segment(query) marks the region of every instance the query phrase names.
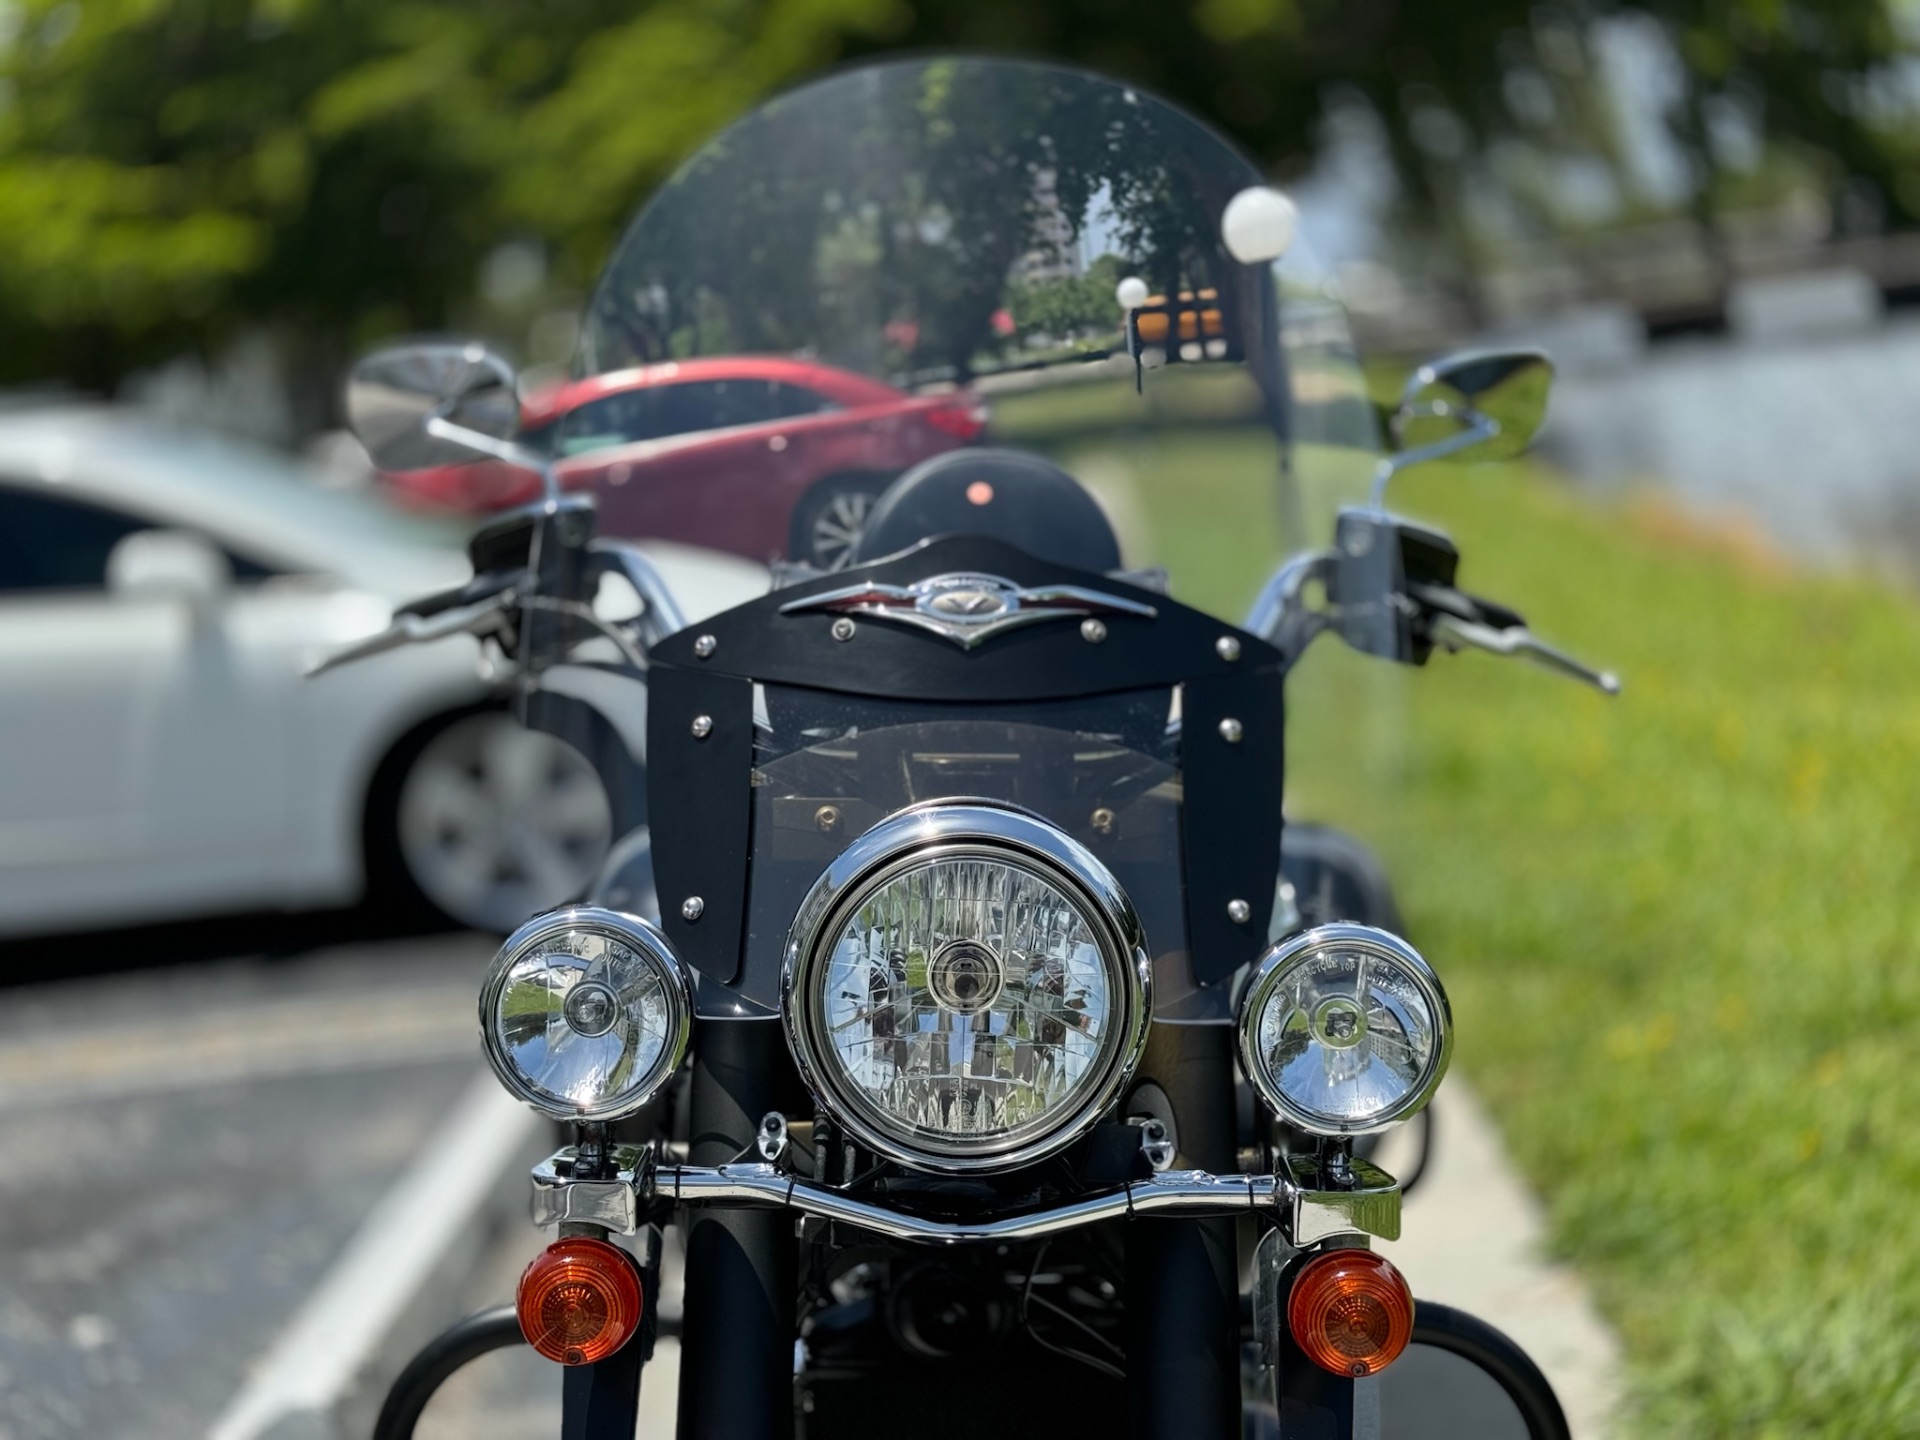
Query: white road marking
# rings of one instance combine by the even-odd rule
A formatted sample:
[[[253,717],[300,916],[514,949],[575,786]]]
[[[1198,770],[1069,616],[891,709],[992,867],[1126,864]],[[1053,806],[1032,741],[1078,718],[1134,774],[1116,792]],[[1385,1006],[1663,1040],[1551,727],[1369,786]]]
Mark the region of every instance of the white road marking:
[[[159,1019],[0,1041],[0,1109],[170,1092],[250,1078],[445,1061],[480,1055],[473,985],[338,991],[170,1015]]]
[[[372,1370],[383,1344],[450,1255],[456,1240],[478,1225],[504,1177],[537,1142],[546,1121],[505,1094],[492,1074],[483,1070],[436,1129],[415,1162],[373,1208],[334,1265],[253,1370],[250,1378],[209,1432],[209,1440],[256,1440],[290,1420],[307,1422],[297,1433],[332,1433],[334,1412]]]

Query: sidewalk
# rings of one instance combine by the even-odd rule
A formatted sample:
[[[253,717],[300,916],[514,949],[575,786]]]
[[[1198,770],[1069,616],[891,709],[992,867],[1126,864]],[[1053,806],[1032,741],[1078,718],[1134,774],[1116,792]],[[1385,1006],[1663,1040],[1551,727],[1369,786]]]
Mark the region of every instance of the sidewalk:
[[[1436,1148],[1423,1179],[1405,1203],[1401,1241],[1377,1247],[1406,1273],[1416,1296],[1465,1309],[1504,1331],[1527,1351],[1549,1378],[1567,1415],[1574,1440],[1604,1440],[1610,1433],[1609,1414],[1620,1393],[1621,1358],[1618,1340],[1599,1315],[1581,1279],[1568,1268],[1544,1259],[1545,1222],[1542,1207],[1517,1173],[1478,1098],[1457,1074],[1444,1084],[1433,1107]],[[1404,1153],[1390,1140],[1380,1160],[1393,1173]]]

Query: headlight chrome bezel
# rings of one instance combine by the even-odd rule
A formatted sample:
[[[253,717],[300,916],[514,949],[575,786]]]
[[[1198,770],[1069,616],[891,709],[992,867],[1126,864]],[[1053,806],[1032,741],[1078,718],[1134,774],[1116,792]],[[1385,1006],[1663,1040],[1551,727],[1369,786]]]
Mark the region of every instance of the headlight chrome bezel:
[[[509,1093],[557,1121],[604,1123],[629,1117],[650,1103],[684,1062],[689,1047],[694,1013],[694,992],[690,974],[660,930],[642,917],[590,905],[574,905],[536,915],[515,930],[502,945],[491,964],[479,998],[479,1017],[484,1053],[498,1080]],[[585,931],[616,940],[658,975],[671,1014],[661,1054],[642,1080],[616,1101],[586,1106],[566,1104],[530,1081],[514,1063],[503,1042],[496,1019],[500,995],[515,965],[561,935]]]
[[[800,1076],[825,1113],[866,1149],[913,1170],[950,1175],[993,1173],[1018,1169],[1058,1152],[1085,1134],[1117,1101],[1144,1052],[1152,1011],[1152,968],[1141,926],[1125,891],[1093,853],[1038,815],[1002,801],[966,798],[923,802],[887,817],[853,842],[833,861],[808,893],[789,932],[782,977],[783,1029]],[[1042,1131],[986,1145],[942,1146],[921,1136],[909,1138],[864,1099],[834,1081],[838,1067],[818,1030],[822,1011],[815,982],[851,912],[886,883],[917,868],[952,858],[997,861],[1028,869],[1070,898],[1093,933],[1112,986],[1116,1011],[1098,1077]]]
[[[1237,1025],[1240,1069],[1269,1108],[1286,1123],[1316,1135],[1332,1138],[1377,1133],[1417,1113],[1429,1103],[1448,1070],[1453,1046],[1453,1025],[1449,999],[1435,971],[1422,955],[1402,938],[1381,928],[1339,921],[1300,931],[1272,947],[1256,962],[1240,1002]],[[1275,990],[1313,954],[1356,949],[1391,964],[1406,975],[1431,1010],[1435,1032],[1435,1048],[1422,1079],[1395,1103],[1363,1121],[1340,1122],[1298,1106],[1281,1091],[1259,1051],[1258,1031],[1262,1011]]]

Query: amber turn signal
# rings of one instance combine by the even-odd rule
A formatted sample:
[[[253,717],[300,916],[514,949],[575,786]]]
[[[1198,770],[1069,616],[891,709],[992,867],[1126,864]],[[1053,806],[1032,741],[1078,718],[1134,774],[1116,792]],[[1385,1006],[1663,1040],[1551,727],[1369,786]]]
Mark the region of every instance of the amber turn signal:
[[[1367,1250],[1344,1249],[1328,1252],[1307,1263],[1296,1275],[1288,1301],[1287,1322],[1294,1342],[1311,1361],[1334,1374],[1360,1378],[1378,1373],[1402,1354],[1411,1337],[1415,1304],[1406,1280],[1388,1260]]]
[[[541,1355],[567,1365],[592,1364],[619,1350],[639,1328],[644,1307],[637,1268],[625,1252],[606,1242],[589,1238],[562,1238],[538,1255],[523,1273],[516,1293],[516,1308],[521,1328],[529,1344]]]

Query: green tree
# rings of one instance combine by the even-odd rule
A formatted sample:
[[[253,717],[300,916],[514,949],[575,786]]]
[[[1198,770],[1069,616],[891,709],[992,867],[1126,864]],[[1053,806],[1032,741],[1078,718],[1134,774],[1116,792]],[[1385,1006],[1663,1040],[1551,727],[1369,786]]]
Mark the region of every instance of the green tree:
[[[239,0],[20,0],[0,13],[13,30],[0,49],[0,382],[56,376],[89,388],[111,389],[130,368],[185,350],[213,350],[248,326],[268,329],[308,385],[303,423],[319,424],[341,362],[355,345],[382,334],[444,326],[473,292],[480,262],[499,241],[519,234],[547,244],[563,283],[585,286],[635,202],[697,142],[771,89],[826,61],[891,15],[887,0]]]
[[[1591,40],[1596,25],[1615,15],[1652,17],[1686,62],[1686,87],[1667,120],[1700,174],[1700,206],[1711,209],[1724,165],[1713,140],[1715,113],[1737,112],[1763,141],[1857,211],[1900,225],[1920,221],[1915,108],[1898,66],[1911,55],[1889,0],[1130,0],[9,0],[0,13],[0,383],[53,376],[108,390],[130,369],[184,350],[215,350],[243,328],[266,328],[310,386],[301,421],[318,424],[338,366],[352,347],[378,335],[457,322],[489,252],[515,237],[540,245],[562,290],[583,291],[639,200],[703,139],[760,98],[824,64],[899,47],[959,47],[1049,55],[1129,77],[1211,118],[1282,174],[1304,168],[1331,106],[1360,100],[1380,118],[1414,225],[1435,223],[1467,254],[1466,194],[1497,179],[1485,158],[1517,143],[1546,158],[1582,154],[1619,168],[1598,118]]]
[[[1472,272],[1483,262],[1485,196],[1499,194],[1522,226],[1550,239],[1568,223],[1548,204],[1569,161],[1611,172],[1625,221],[1647,216],[1622,153],[1593,42],[1603,23],[1624,18],[1654,21],[1682,62],[1681,90],[1663,121],[1692,165],[1695,192],[1681,204],[1702,222],[1711,244],[1717,207],[1736,198],[1710,120],[1733,114],[1750,128],[1772,162],[1821,188],[1834,212],[1894,227],[1920,224],[1920,108],[1911,79],[1918,25],[1908,0],[1374,0],[916,0],[913,24],[886,42],[1042,52],[1126,75],[1192,107],[1233,134],[1283,174],[1305,166],[1329,108],[1359,100],[1379,121],[1402,192],[1401,220],[1411,232],[1443,242],[1407,247],[1443,271],[1452,267],[1471,302]]]

